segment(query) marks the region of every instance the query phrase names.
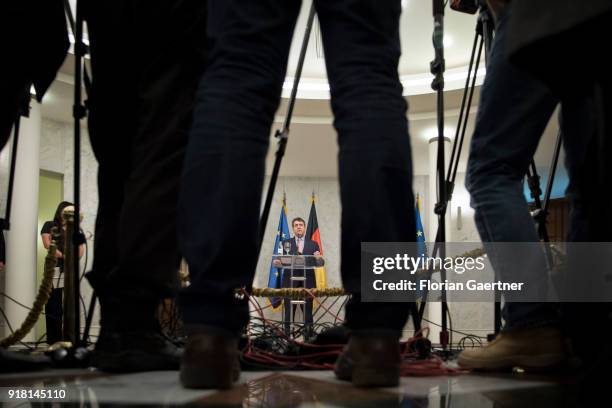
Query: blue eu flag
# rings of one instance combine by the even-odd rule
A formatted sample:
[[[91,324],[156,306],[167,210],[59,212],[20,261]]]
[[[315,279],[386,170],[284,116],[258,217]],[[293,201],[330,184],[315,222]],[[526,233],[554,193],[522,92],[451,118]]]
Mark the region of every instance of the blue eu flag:
[[[273,255],[283,255],[283,248],[282,246],[283,240],[290,238],[290,234],[288,225],[287,216],[286,197],[283,197],[283,207],[282,205],[273,251]],[[268,288],[280,288],[282,281],[282,268],[278,268],[273,265],[271,261],[268,283]],[[282,303],[282,298],[270,298],[273,309],[278,309]]]

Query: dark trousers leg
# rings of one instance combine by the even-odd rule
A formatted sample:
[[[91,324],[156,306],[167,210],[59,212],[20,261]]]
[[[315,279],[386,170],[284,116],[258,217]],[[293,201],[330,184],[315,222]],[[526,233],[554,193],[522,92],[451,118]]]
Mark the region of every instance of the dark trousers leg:
[[[235,299],[234,289],[251,285],[256,270],[260,204],[264,178],[265,161],[272,121],[279,102],[293,29],[300,7],[300,1],[250,0],[235,1],[209,0],[209,31],[213,45],[207,69],[198,88],[196,108],[186,156],[179,207],[179,238],[181,250],[189,263],[192,285],[181,293],[180,301],[185,324],[202,324],[224,328],[233,332],[240,332],[248,321],[248,306],[246,300]]]
[[[287,297],[283,299],[283,318],[284,330],[287,335],[289,335],[291,331],[291,324],[293,321],[293,314],[294,316],[293,308],[291,304],[291,298]],[[290,278],[292,274],[290,269],[285,269],[282,274],[281,288],[287,288],[292,287]]]
[[[292,310],[291,299],[289,298],[284,298],[283,303],[283,321],[285,334],[289,335],[291,332],[291,324],[293,320],[292,315],[293,315]]]
[[[511,64],[505,56],[506,28],[509,15],[500,17],[487,71],[487,75],[481,91],[481,98],[476,125],[472,140],[467,172],[466,186],[471,195],[471,204],[475,211],[475,219],[481,239],[486,242],[539,242],[534,222],[529,212],[523,190],[523,180],[545,128],[558,102],[545,86]],[[505,281],[536,282],[546,277],[546,261],[543,252],[534,246],[533,254],[517,257],[510,253],[495,253],[495,249],[502,250],[498,247],[489,247],[490,258],[497,275]],[[543,303],[528,303],[506,302],[502,312],[507,328],[548,325],[558,319],[556,307]],[[537,271],[538,275],[526,276],[520,275],[524,271]]]
[[[566,152],[565,165],[568,171],[570,182],[566,193],[570,203],[570,213],[571,219],[568,241],[577,242],[607,242],[612,228],[612,218],[609,213],[612,202],[612,194],[610,187],[612,180],[612,165],[610,161],[612,133],[612,112],[610,108],[612,97],[612,87],[608,85],[602,88],[598,84],[599,89],[585,86],[584,92],[567,97],[562,101],[564,146]]]
[[[54,288],[45,306],[46,337],[48,345],[63,340],[62,328],[63,314],[63,288]]]
[[[89,123],[92,146],[99,163],[99,210],[97,219],[94,268],[88,278],[100,296],[102,304],[102,325],[113,323],[106,316],[114,320],[128,318],[128,314],[135,315],[128,324],[137,326],[144,320],[151,320],[159,298],[171,296],[178,283],[179,255],[176,240],[176,212],[180,174],[191,116],[196,85],[203,68],[205,53],[206,3],[190,0],[157,2],[154,6],[136,0],[125,2],[91,1],[88,22],[90,32],[93,79]],[[103,313],[109,307],[134,313]],[[141,319],[144,312],[148,319]]]
[[[612,164],[609,158],[612,153],[612,88],[609,84],[600,89],[584,86],[583,94],[577,93],[562,100],[563,114],[564,146],[566,154],[565,164],[571,181],[566,192],[570,205],[570,226],[568,242],[609,242],[610,231],[612,227],[612,217],[609,212],[612,205]],[[608,338],[612,333],[612,308],[609,303],[562,303],[562,318],[565,332],[572,341],[574,352],[586,363],[601,363],[605,361],[605,353],[611,354],[611,349],[608,343],[594,351],[589,341],[579,334],[578,328],[583,326],[596,327],[603,338]],[[600,281],[600,271],[606,270],[605,261],[598,265],[598,256],[590,260],[590,267],[584,269],[584,255],[576,254],[568,250],[569,274],[567,278],[569,282],[568,290],[576,290],[580,293],[589,293]]]
[[[312,333],[313,327],[313,298],[309,297],[305,299],[305,303],[303,308],[304,318],[304,333],[305,337],[309,337]],[[305,283],[305,287],[311,289],[316,287],[315,272],[313,269],[305,270],[306,279]]]
[[[181,297],[186,322],[213,325],[240,332],[248,320],[248,307],[244,301],[234,300],[233,288],[251,285],[256,265],[258,220],[266,154],[273,115],[278,105],[292,32],[301,2],[297,1],[210,1],[210,30],[214,46],[208,68],[198,90],[198,102],[187,153],[180,203],[180,243],[190,265],[192,284]],[[379,327],[400,330],[407,320],[407,308],[400,304],[360,304],[360,241],[414,241],[416,235],[413,208],[411,157],[406,118],[406,106],[397,72],[400,51],[399,38],[400,1],[391,4],[372,1],[316,2],[322,29],[340,148],[340,176],[342,205],[342,270],[344,285],[354,295],[347,311],[348,323],[353,329]],[[239,236],[241,257],[236,259],[234,249]]]
[[[292,305],[291,298],[284,298],[283,305],[283,315],[284,329],[286,334],[290,334],[291,332],[292,323],[294,322],[297,305]],[[299,288],[303,287],[303,283],[300,281],[292,281],[291,278],[295,276],[301,272],[285,269],[282,275],[281,288]]]
[[[353,295],[346,308],[346,324],[353,330],[377,328],[400,331],[408,319],[408,306],[401,303],[361,303],[360,243],[370,241],[414,241],[416,237],[412,183],[411,148],[407,126],[406,113],[407,108],[397,70],[400,53],[399,27],[400,1],[315,1],[321,26],[336,129],[338,133],[340,194],[342,203],[341,228],[341,270],[343,285]]]
[[[291,324],[294,320],[296,311],[299,307],[304,317],[305,330],[309,332],[312,328],[313,318],[313,299],[305,299],[305,303],[303,306],[299,305],[290,305],[291,298],[285,298],[283,305],[283,318],[285,331],[288,335],[290,332]],[[290,287],[299,288],[305,287],[307,288],[312,288],[316,287],[313,270],[295,271],[294,276],[298,275],[301,276],[303,271],[306,276],[305,286],[303,281],[296,281],[291,284],[290,277],[292,276],[291,272],[283,273],[283,279],[281,287],[286,288]]]

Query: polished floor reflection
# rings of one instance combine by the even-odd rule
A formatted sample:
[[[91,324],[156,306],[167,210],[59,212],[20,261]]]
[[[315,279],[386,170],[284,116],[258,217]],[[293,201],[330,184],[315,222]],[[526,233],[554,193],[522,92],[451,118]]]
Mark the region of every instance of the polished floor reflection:
[[[294,372],[243,372],[239,382],[233,389],[221,391],[212,390],[204,391],[183,389],[179,384],[177,372],[151,372],[123,375],[110,375],[91,370],[50,370],[45,372],[5,375],[0,375],[0,389],[6,390],[16,386],[38,389],[61,387],[66,390],[66,398],[60,402],[90,407],[138,405],[143,406],[193,406],[276,407],[420,407],[519,407],[534,406],[543,407],[576,406],[575,388],[559,378],[511,374],[497,376],[468,374],[449,377],[416,377],[402,378],[400,387],[377,389],[359,389],[335,379],[332,372],[326,371]],[[8,401],[4,396],[2,402],[4,406],[42,406],[23,401]]]

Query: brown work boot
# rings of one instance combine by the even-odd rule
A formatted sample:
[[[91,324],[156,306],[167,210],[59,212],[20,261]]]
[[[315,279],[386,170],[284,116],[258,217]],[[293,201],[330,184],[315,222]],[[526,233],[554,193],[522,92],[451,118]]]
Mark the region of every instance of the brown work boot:
[[[186,343],[180,370],[180,380],[185,388],[215,389],[230,388],[240,375],[240,368],[237,336],[226,334],[220,331],[189,334]]]
[[[350,381],[357,387],[384,387],[397,386],[399,382],[400,368],[400,358],[399,339],[397,335],[381,334],[351,336],[347,345],[336,362],[334,370],[338,379]]]
[[[459,367],[475,370],[498,371],[519,367],[534,370],[542,370],[553,367],[561,363],[565,357],[564,353],[563,340],[560,330],[552,327],[517,329],[501,333],[495,340],[483,347],[464,350],[459,356],[458,361]]]

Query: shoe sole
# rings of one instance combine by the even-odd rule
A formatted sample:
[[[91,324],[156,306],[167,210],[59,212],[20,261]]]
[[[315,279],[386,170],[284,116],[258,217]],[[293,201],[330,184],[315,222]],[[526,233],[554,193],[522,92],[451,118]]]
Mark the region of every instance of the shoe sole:
[[[461,368],[484,371],[504,370],[508,370],[514,367],[519,367],[534,371],[541,371],[556,367],[564,361],[564,356],[557,354],[542,354],[538,355],[516,355],[511,357],[500,359],[477,359],[466,357],[459,357],[458,364]]]
[[[335,370],[336,377],[341,380],[346,381],[351,381],[354,386],[359,387],[393,387],[399,385],[400,367],[393,365],[395,366],[380,367],[362,366],[343,367]]]
[[[352,373],[351,380],[353,385],[357,387],[393,387],[399,385],[400,367],[393,367],[383,368],[379,367],[375,368],[369,367],[354,367]]]
[[[123,373],[149,371],[154,371],[179,370],[179,358],[177,357],[175,362],[168,359],[159,359],[149,353],[130,352],[128,353],[109,353],[97,351],[92,357],[92,365],[102,371],[117,373]]]
[[[185,388],[200,389],[230,389],[239,377],[239,372],[229,371],[224,367],[217,369],[207,367],[209,368],[182,367],[180,373],[180,381]]]

